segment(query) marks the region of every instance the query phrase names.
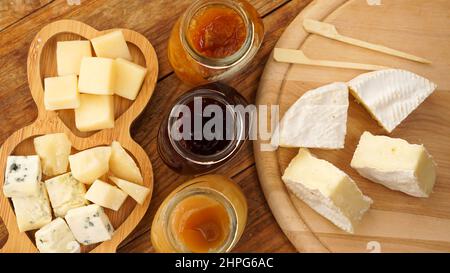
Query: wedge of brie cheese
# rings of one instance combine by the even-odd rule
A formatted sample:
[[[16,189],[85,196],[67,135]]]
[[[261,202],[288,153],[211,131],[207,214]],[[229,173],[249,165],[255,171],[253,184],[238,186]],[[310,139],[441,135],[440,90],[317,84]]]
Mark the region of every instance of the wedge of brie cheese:
[[[353,95],[370,113],[387,132],[391,132],[412,112],[435,90],[437,85],[430,81],[420,76],[408,71],[397,69],[386,69],[363,74],[351,80],[348,84]]]
[[[294,103],[285,114],[273,135],[271,141],[272,146],[293,147],[321,148],[328,149],[338,149],[344,147],[346,129],[348,102],[348,88],[346,84],[342,83],[333,83],[307,92]]]
[[[360,221],[363,215],[369,208],[372,203],[371,199],[363,194],[352,179],[342,171],[327,161],[319,159],[310,154],[308,149],[301,148],[297,156],[291,161],[282,178],[288,188],[299,198],[317,212],[345,231],[350,233],[354,232],[355,225]]]
[[[360,139],[359,143],[351,161],[351,167],[355,169],[364,177],[381,184],[393,190],[397,190],[416,197],[428,197],[432,190],[436,179],[436,166],[431,157],[423,145],[411,144],[402,139],[386,137],[387,136],[375,136],[368,132],[364,132]]]

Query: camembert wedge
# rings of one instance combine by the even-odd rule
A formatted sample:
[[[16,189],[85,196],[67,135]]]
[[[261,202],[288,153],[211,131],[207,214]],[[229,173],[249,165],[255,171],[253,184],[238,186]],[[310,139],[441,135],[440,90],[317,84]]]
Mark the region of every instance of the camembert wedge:
[[[317,148],[332,149],[339,149],[344,147],[346,131],[347,115],[347,110],[349,105],[348,98],[348,88],[346,84],[342,83],[333,83],[307,92],[294,103],[285,114],[279,125],[272,136],[271,142],[272,146]]]
[[[436,84],[420,76],[408,71],[397,69],[386,69],[363,74],[351,80],[348,84],[353,95],[359,102],[363,104],[373,117],[386,131],[390,133],[436,89]]]
[[[327,161],[319,159],[314,156],[306,148],[301,148],[297,156],[291,161],[282,178],[287,187],[299,198],[317,212],[346,232],[353,233],[355,226],[361,219],[363,215],[370,207],[372,200],[363,194],[352,179],[342,171]]]
[[[431,157],[423,145],[411,144],[402,139],[392,138],[385,136],[375,136],[368,132],[364,132],[360,139],[359,143],[351,161],[351,167],[355,169],[364,177],[381,184],[393,190],[397,190],[416,197],[428,197],[432,190],[436,179],[436,166]]]

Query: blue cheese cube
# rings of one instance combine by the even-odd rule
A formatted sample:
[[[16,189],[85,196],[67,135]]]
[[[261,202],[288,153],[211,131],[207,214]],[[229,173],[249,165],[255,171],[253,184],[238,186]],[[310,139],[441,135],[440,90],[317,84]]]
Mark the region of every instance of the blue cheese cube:
[[[69,210],[66,215],[65,218],[77,241],[84,245],[88,245],[106,241],[111,239],[114,232],[113,226],[111,224],[108,217],[104,212],[103,208],[95,204],[90,205]]]
[[[71,231],[64,220],[61,218],[57,218],[51,222],[40,229],[35,233],[36,245],[41,253],[80,253],[80,245],[75,239]]]
[[[16,216],[18,227],[20,232],[23,232],[31,230],[38,229],[51,222],[52,216],[50,205],[45,187],[44,187],[43,183],[39,183],[39,193],[37,196],[23,197],[13,197],[12,200]]]
[[[55,216],[60,217],[64,217],[68,210],[86,205],[88,202],[84,197],[86,190],[84,184],[80,182],[73,177],[71,173],[68,173],[61,175],[45,181],[45,184]]]
[[[39,157],[36,155],[31,156],[8,156],[6,166],[5,175],[5,179],[3,187],[3,191],[6,197],[22,197],[35,196],[39,195],[40,191],[39,184],[41,180],[42,173],[41,172],[41,166]]]

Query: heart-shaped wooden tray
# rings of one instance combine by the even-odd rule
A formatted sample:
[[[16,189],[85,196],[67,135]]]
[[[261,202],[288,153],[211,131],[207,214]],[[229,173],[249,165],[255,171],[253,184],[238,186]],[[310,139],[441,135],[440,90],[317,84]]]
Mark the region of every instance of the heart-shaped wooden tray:
[[[6,160],[9,155],[26,155],[35,154],[33,143],[33,137],[45,134],[62,132],[66,133],[72,143],[73,152],[84,150],[95,146],[110,145],[113,140],[119,141],[126,150],[133,156],[141,170],[144,179],[144,183],[151,191],[144,204],[140,205],[129,198],[117,212],[105,210],[116,230],[111,240],[95,245],[82,248],[82,252],[115,252],[118,245],[125,239],[141,220],[150,203],[153,186],[153,175],[151,163],[146,153],[132,138],[130,134],[130,127],[132,123],[143,110],[151,97],[157,80],[158,70],[158,62],[154,48],[144,36],[134,31],[126,29],[121,29],[127,42],[134,62],[146,67],[148,72],[136,101],[131,101],[115,96],[115,128],[89,133],[83,133],[77,130],[75,126],[73,110],[53,111],[46,111],[44,107],[43,94],[43,78],[56,75],[56,41],[88,39],[110,32],[117,29],[99,31],[81,22],[70,20],[61,20],[49,24],[39,31],[30,46],[27,63],[28,78],[30,90],[38,110],[38,116],[34,123],[15,132],[6,140],[0,149],[0,215],[8,230],[8,240],[0,250],[0,252],[37,252],[34,242],[34,232],[21,233],[18,229],[12,204],[3,194],[3,185]]]

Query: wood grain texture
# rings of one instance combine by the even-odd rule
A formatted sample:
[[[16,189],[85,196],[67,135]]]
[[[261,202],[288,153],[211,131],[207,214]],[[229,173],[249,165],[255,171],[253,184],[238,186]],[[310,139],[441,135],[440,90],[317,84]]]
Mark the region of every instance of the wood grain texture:
[[[134,46],[143,55],[144,63],[148,71],[140,92],[133,104],[119,102],[123,98],[118,98],[115,125],[114,129],[107,129],[99,131],[88,137],[80,137],[75,134],[76,129],[74,124],[65,123],[58,111],[45,111],[44,102],[43,80],[45,76],[56,75],[55,71],[56,54],[49,54],[47,49],[48,43],[52,45],[54,38],[61,34],[70,33],[84,39],[90,39],[107,33],[112,30],[98,31],[86,24],[72,20],[61,20],[49,24],[39,31],[30,46],[27,63],[28,79],[31,94],[38,110],[38,116],[34,123],[15,132],[4,142],[0,149],[0,168],[4,171],[7,157],[12,154],[17,155],[25,155],[34,154],[32,138],[44,134],[64,132],[69,138],[75,151],[79,151],[102,145],[109,145],[116,139],[136,160],[144,179],[144,185],[152,191],[153,187],[153,174],[151,162],[143,149],[131,138],[130,131],[131,124],[142,111],[150,99],[156,84],[158,72],[158,62],[154,49],[147,39],[139,33],[126,29],[120,29],[124,35],[126,41]],[[107,211],[116,232],[111,240],[82,250],[96,252],[115,252],[118,246],[130,233],[140,221],[145,213],[150,203],[151,193],[142,205],[138,205],[130,200],[124,204],[118,212]],[[8,239],[0,252],[33,252],[37,251],[32,241],[33,235],[19,232],[12,207],[8,199],[3,194],[3,183],[0,183],[0,215],[5,223],[9,234]],[[139,54],[131,50],[133,60],[139,59]],[[43,67],[53,67],[53,74],[48,73]],[[0,172],[0,181],[4,181],[4,172]]]
[[[434,190],[429,198],[416,198],[386,188],[361,177],[350,166],[351,159],[362,132],[366,130],[376,134],[386,134],[369,115],[365,109],[351,98],[350,103],[345,148],[341,150],[311,150],[318,157],[328,160],[353,178],[364,193],[374,200],[372,208],[365,216],[353,235],[344,233],[287,191],[280,176],[298,150],[281,148],[274,152],[261,152],[260,145],[268,142],[261,139],[253,144],[256,164],[263,190],[276,219],[297,250],[307,252],[368,252],[367,244],[372,241],[380,242],[383,252],[437,252],[450,250],[450,202],[448,198],[450,191],[450,148],[448,144],[450,133],[450,91],[450,80],[448,76],[450,65],[450,34],[449,1],[406,0],[386,1],[380,6],[369,6],[365,0],[333,1],[316,0],[296,18],[281,37],[276,46],[303,50],[310,58],[369,63],[405,69],[426,77],[438,84],[438,89],[389,136],[402,138],[412,143],[423,143],[438,164],[438,176]],[[280,116],[306,91],[334,81],[347,81],[358,75],[361,71],[282,64],[270,59],[266,65],[256,100],[258,104],[280,104]],[[333,24],[344,35],[374,43],[381,44],[432,60],[432,65],[421,64],[346,44],[315,35],[308,35],[302,28],[302,18],[316,19]]]
[[[119,27],[136,30],[141,33],[153,43],[158,56],[160,68],[159,81],[151,100],[141,116],[133,123],[131,135],[143,148],[150,157],[153,167],[155,184],[150,208],[135,230],[119,247],[118,251],[144,252],[151,251],[149,231],[154,212],[167,194],[174,188],[191,177],[181,176],[169,170],[162,162],[156,152],[156,133],[160,120],[159,115],[165,112],[170,102],[190,88],[179,81],[173,74],[167,59],[166,52],[167,41],[172,25],[190,2],[190,0],[167,1],[163,0],[140,0],[134,1],[112,0],[82,0],[82,6],[68,6],[64,0],[56,0],[44,8],[28,16],[4,31],[0,32],[0,64],[3,68],[0,72],[0,109],[9,109],[0,120],[0,142],[17,129],[32,122],[37,117],[37,110],[30,95],[26,78],[26,58],[29,45],[35,34],[50,21],[61,19],[75,19],[83,21],[98,29],[105,29]],[[311,0],[290,0],[250,0],[264,18],[266,34],[261,51],[249,67],[230,84],[242,92],[249,102],[253,102],[262,70],[272,48],[285,28],[291,21]],[[254,164],[251,143],[247,143],[244,149],[237,157],[216,172],[232,176],[239,184],[242,177],[237,175]],[[253,241],[252,251],[290,251],[294,250],[279,229],[273,242],[266,239],[268,233],[253,232]],[[265,210],[264,215],[272,227],[276,225],[269,211]],[[252,185],[257,185],[253,168]],[[259,186],[252,189],[261,194]],[[264,245],[256,243],[264,238]],[[247,228],[246,232],[252,232],[252,228]],[[0,245],[4,238],[0,236]],[[245,251],[249,248],[244,248],[240,251]]]
[[[41,8],[44,7],[54,0],[2,0],[0,3],[0,31],[12,25],[23,18]]]

